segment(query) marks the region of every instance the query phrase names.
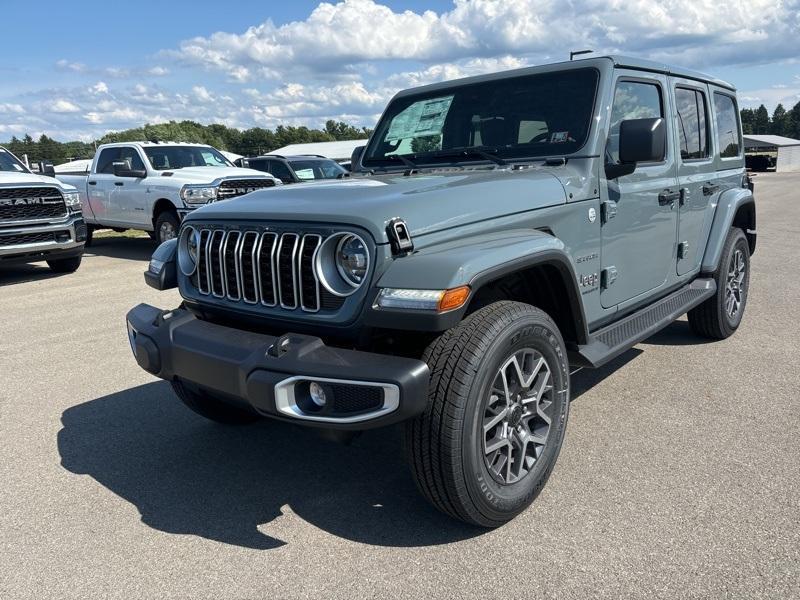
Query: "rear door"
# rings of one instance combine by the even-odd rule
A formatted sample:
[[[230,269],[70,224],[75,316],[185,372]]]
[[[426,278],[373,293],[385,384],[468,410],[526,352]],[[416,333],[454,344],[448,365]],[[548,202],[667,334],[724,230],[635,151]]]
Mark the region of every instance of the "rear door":
[[[119,147],[109,147],[101,151],[95,165],[95,172],[90,174],[87,187],[89,202],[96,219],[101,224],[106,224],[115,221],[112,200],[115,178],[113,174],[113,162],[117,161],[119,156]]]
[[[677,151],[677,173],[680,192],[678,218],[677,275],[684,275],[698,269],[705,249],[704,241],[713,218],[713,212],[719,192],[712,148],[711,124],[708,88],[705,84],[678,78],[670,78],[675,99],[674,142]]]
[[[601,187],[601,199],[603,203],[601,301],[603,307],[610,308],[627,301],[657,293],[670,278],[674,279],[677,218],[677,199],[668,201],[677,191],[672,119],[664,118],[667,129],[667,148],[665,161],[654,163],[639,163],[634,173],[611,180],[603,180]],[[667,76],[656,74],[644,76],[640,72],[619,70],[616,75],[615,88],[606,151],[606,162],[618,162],[620,122],[628,119],[664,117],[670,113],[670,97]]]

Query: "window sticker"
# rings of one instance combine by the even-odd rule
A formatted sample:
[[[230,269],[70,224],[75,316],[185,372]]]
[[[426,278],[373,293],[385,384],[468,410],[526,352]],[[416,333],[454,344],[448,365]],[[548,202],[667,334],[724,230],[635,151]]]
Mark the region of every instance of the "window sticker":
[[[551,136],[550,143],[564,143],[570,141],[569,135],[569,131],[563,131],[559,132],[553,132]]]
[[[440,135],[454,96],[448,96],[415,102],[396,116],[392,121],[384,141],[392,142],[404,139]]]
[[[298,178],[304,180],[310,180],[315,178],[314,172],[312,168],[308,168],[306,169],[300,169],[295,171]]]

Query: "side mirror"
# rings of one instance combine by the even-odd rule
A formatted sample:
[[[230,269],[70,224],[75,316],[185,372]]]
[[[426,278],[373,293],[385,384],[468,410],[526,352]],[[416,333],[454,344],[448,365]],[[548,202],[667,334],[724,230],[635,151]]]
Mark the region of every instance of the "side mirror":
[[[113,162],[113,172],[116,177],[133,178],[145,178],[147,174],[146,170],[142,169],[141,170],[131,169],[128,163],[124,161]]]
[[[354,149],[351,155],[350,167],[351,172],[353,169],[360,170],[360,162],[366,146],[359,146]]]
[[[637,163],[646,162],[660,162],[664,160],[666,153],[666,129],[664,119],[660,118],[631,119],[623,121],[620,125],[619,142],[619,164],[606,164],[606,175],[609,180],[632,173],[636,168]]]
[[[40,163],[40,174],[50,177],[55,177],[56,173],[54,167],[51,163]]]

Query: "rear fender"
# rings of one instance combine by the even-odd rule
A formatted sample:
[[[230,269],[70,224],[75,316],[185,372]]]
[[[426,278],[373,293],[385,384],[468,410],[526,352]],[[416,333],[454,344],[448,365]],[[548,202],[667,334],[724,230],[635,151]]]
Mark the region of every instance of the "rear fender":
[[[739,226],[745,231],[752,255],[755,249],[756,236],[755,203],[753,193],[747,188],[734,188],[721,193],[715,213],[701,268],[702,273],[712,273],[716,271],[729,230],[733,226]]]

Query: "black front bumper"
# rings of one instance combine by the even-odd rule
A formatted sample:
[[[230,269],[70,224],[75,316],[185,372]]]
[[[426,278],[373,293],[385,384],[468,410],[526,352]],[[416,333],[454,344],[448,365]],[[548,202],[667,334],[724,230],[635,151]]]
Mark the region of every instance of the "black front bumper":
[[[418,360],[326,346],[318,337],[294,334],[278,337],[239,330],[201,320],[184,308],[166,311],[141,303],[127,314],[127,324],[132,349],[139,366],[165,380],[179,379],[209,391],[229,402],[248,406],[260,414],[311,426],[348,430],[362,430],[391,424],[419,415],[426,407],[429,370],[424,362]],[[332,398],[346,398],[346,410],[334,401],[322,410],[303,400],[311,381],[324,386]],[[378,402],[368,406],[362,400]]]

